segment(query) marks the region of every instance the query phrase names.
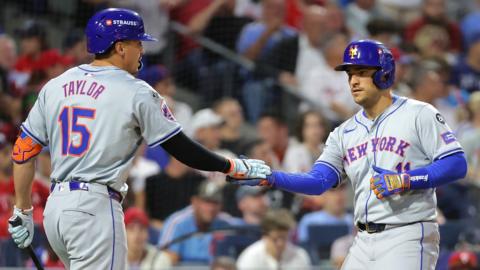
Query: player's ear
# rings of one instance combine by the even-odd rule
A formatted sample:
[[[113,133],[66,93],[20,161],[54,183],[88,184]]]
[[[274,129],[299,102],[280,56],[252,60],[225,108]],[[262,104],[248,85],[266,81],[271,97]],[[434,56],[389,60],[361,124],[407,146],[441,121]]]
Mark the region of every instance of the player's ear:
[[[119,55],[123,57],[125,53],[124,50],[124,46],[123,42],[119,41],[120,42],[116,42],[114,46],[115,46],[115,50]]]

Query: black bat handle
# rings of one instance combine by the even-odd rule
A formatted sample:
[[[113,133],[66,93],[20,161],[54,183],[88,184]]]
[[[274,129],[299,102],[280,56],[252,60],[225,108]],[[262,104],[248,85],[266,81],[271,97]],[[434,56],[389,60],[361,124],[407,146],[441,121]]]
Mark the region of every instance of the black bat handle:
[[[14,219],[10,219],[8,220],[9,224],[10,224],[14,227],[20,226],[22,225],[22,221],[20,217],[16,216],[15,217]]]
[[[43,266],[34,252],[32,247],[28,245],[27,250],[27,251],[34,263],[38,270],[44,270]],[[22,219],[18,216],[16,216],[12,219],[11,217],[8,221],[13,227],[21,226],[23,222],[22,223]]]

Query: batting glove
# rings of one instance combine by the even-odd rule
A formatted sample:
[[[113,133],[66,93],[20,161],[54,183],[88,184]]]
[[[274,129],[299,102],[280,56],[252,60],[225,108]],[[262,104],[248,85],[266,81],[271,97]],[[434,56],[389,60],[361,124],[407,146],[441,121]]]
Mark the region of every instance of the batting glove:
[[[374,175],[370,180],[370,188],[375,194],[378,199],[382,199],[391,195],[399,193],[410,189],[410,175],[406,173],[397,173],[374,166],[373,165],[373,170],[379,174]]]
[[[271,174],[271,170],[269,166],[265,164],[265,162],[261,160],[251,159],[229,159],[230,164],[230,168],[226,175],[237,180],[246,179],[264,179]]]
[[[19,248],[24,248],[28,247],[31,243],[33,239],[34,232],[33,213],[33,207],[27,210],[18,209],[15,205],[14,209],[13,214],[9,221],[13,221],[18,216],[21,220],[21,225],[13,226],[9,223],[8,230],[12,238]]]

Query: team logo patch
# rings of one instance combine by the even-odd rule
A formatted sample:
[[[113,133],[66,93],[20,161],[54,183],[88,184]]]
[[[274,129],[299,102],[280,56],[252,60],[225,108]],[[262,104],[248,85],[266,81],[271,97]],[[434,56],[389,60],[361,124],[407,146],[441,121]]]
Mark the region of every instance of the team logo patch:
[[[164,116],[168,119],[172,121],[176,121],[176,120],[170,110],[166,103],[167,102],[162,102],[161,108]]]
[[[439,113],[437,113],[435,117],[436,117],[437,121],[441,123],[441,124],[445,124],[445,120],[443,116]]]
[[[457,140],[456,139],[456,138],[453,132],[449,131],[446,132],[441,134],[442,140],[447,144],[449,144]]]
[[[105,24],[108,26],[111,26],[113,24],[112,21],[113,20],[107,19]]]
[[[350,59],[360,58],[360,51],[358,50],[358,46],[356,45],[354,45],[350,47],[349,51]]]

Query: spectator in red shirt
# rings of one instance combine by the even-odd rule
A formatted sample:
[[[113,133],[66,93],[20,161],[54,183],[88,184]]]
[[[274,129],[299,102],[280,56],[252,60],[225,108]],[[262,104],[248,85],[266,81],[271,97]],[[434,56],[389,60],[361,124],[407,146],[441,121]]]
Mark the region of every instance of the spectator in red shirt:
[[[14,190],[13,181],[11,181],[12,169],[10,157],[12,147],[10,143],[6,140],[6,136],[0,132],[0,239],[5,239],[9,237],[8,230],[7,221],[11,214],[13,207],[13,199]]]
[[[433,25],[441,27],[445,29],[448,34],[450,42],[449,49],[454,52],[457,52],[461,50],[461,44],[462,38],[460,29],[457,23],[451,21],[447,18],[445,0],[425,0],[423,4],[422,16],[408,25],[405,30],[405,38],[407,42],[411,43],[415,40],[417,33],[421,32],[422,28],[423,28],[429,25]]]

